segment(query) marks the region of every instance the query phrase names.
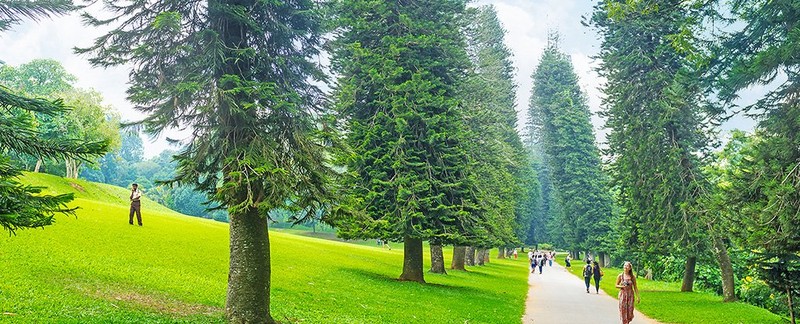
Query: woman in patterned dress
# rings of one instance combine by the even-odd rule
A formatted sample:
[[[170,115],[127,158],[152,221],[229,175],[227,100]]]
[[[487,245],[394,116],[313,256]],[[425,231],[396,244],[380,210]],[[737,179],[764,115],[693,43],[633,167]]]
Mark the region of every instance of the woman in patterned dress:
[[[638,290],[637,282],[632,270],[632,265],[630,262],[626,261],[623,266],[623,272],[617,277],[616,286],[620,291],[618,295],[620,316],[623,324],[628,324],[633,320],[634,312],[634,297],[636,297],[636,303],[641,301]]]

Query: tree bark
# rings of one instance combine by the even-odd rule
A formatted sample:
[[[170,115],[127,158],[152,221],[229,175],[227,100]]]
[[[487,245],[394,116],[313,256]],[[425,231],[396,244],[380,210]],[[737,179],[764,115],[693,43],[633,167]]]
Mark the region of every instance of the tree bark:
[[[430,273],[446,274],[446,269],[445,271],[443,252],[441,244],[430,244],[431,262],[431,266]]]
[[[484,250],[483,259],[484,263],[489,263],[490,261],[490,249],[486,249]]]
[[[230,268],[228,278],[226,309],[226,315],[229,323],[275,323],[270,314],[270,278],[271,274],[270,261],[270,248],[267,218],[259,216],[257,208],[249,208],[242,214],[231,214],[230,221]]]
[[[792,324],[796,324],[796,321],[794,312],[793,307],[793,303],[792,290],[790,285],[787,285],[786,290],[787,295],[788,307],[790,315],[791,322]]]
[[[463,246],[455,246],[453,250],[453,258],[451,264],[451,269],[456,270],[466,271],[465,267],[466,255],[466,251],[467,247]]]
[[[713,242],[714,251],[717,257],[721,273],[724,302],[733,302],[738,300],[735,294],[734,277],[731,259],[727,252],[727,248],[722,240],[718,236],[714,235]]]
[[[475,248],[471,246],[467,246],[465,249],[465,261],[466,265],[471,266],[475,266],[475,256],[476,250]]]
[[[498,250],[498,259],[505,259],[505,248],[503,247],[499,247]]]
[[[693,285],[695,278],[696,256],[689,256],[686,261],[685,266],[685,271],[681,288],[681,292],[693,292]]]
[[[483,266],[485,264],[485,260],[483,254],[485,253],[486,249],[480,248],[477,249],[475,264],[479,266]]]
[[[39,172],[41,167],[43,163],[43,161],[40,157],[37,161],[33,172],[36,173],[38,173]]]
[[[423,269],[423,243],[421,239],[409,237],[407,234],[404,238],[404,258],[403,271],[398,280],[405,281],[415,281],[421,283],[425,283]]]

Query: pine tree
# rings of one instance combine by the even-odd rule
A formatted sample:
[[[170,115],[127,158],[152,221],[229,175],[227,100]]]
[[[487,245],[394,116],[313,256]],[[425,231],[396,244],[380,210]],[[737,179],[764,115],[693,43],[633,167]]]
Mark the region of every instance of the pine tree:
[[[468,23],[465,29],[467,48],[473,67],[460,88],[460,97],[463,101],[465,120],[468,130],[465,142],[472,161],[472,168],[478,177],[479,197],[486,217],[491,219],[489,235],[484,242],[475,242],[479,247],[486,248],[497,246],[501,248],[515,246],[521,243],[528,229],[520,224],[529,224],[531,214],[524,206],[523,198],[532,194],[523,188],[523,181],[533,178],[526,173],[531,171],[527,166],[526,154],[519,136],[515,129],[517,121],[515,102],[514,68],[511,61],[512,54],[504,44],[505,30],[500,23],[493,5],[470,9],[465,17]]]
[[[330,197],[326,184],[330,174],[326,144],[331,130],[324,121],[325,111],[321,109],[322,94],[310,81],[323,79],[322,73],[313,61],[318,54],[321,19],[314,0],[266,1],[246,0],[175,1],[159,0],[118,3],[106,1],[106,10],[111,16],[100,19],[84,14],[84,20],[91,26],[114,28],[109,33],[98,38],[93,45],[77,52],[92,54],[91,63],[97,66],[132,65],[128,98],[146,117],[139,122],[148,133],[156,135],[170,128],[189,128],[193,132],[185,148],[176,157],[178,168],[175,182],[192,185],[206,193],[216,202],[227,207],[230,217],[230,268],[225,315],[231,323],[275,323],[270,314],[270,244],[268,232],[268,211],[280,208],[299,213],[301,217],[313,217]]]
[[[338,29],[334,46],[333,67],[340,76],[336,91],[336,105],[344,120],[347,139],[353,152],[342,158],[350,173],[345,182],[347,204],[353,212],[351,217],[344,217],[338,221],[339,235],[344,237],[381,238],[404,242],[404,265],[400,280],[424,282],[422,240],[431,240],[432,244],[458,244],[472,239],[479,230],[471,225],[485,223],[475,218],[474,178],[467,169],[468,157],[460,141],[463,137],[462,115],[456,95],[456,87],[468,65],[457,17],[465,11],[465,0],[386,1],[340,0],[334,3]]]
[[[540,116],[542,142],[551,181],[561,209],[556,220],[561,226],[561,232],[567,247],[571,250],[605,251],[602,241],[609,231],[609,223],[611,216],[611,199],[604,176],[600,168],[601,161],[599,151],[595,144],[590,118],[590,113],[585,97],[578,84],[578,78],[567,55],[558,50],[558,39],[556,35],[551,35],[549,44],[533,76],[534,85],[531,109],[533,115]]]
[[[800,226],[796,218],[800,210],[800,122],[799,80],[800,60],[796,55],[800,49],[798,17],[800,13],[800,3],[793,1],[751,1],[735,0],[728,4],[733,15],[740,19],[738,25],[731,26],[732,32],[723,36],[721,47],[716,49],[718,75],[712,75],[721,82],[715,84],[720,90],[720,96],[727,104],[732,104],[740,91],[754,85],[775,82],[779,85],[744,110],[759,119],[755,134],[746,139],[734,137],[733,143],[739,141],[738,157],[731,160],[725,173],[723,206],[728,208],[734,236],[742,245],[763,255],[755,261],[762,269],[768,283],[774,288],[788,294],[790,305],[800,283],[799,259],[800,251]],[[790,307],[791,320],[795,323],[795,314]],[[776,77],[782,74],[787,76],[784,81]]]
[[[698,218],[690,212],[707,184],[700,171],[702,154],[708,143],[707,133],[704,123],[709,117],[703,109],[706,99],[701,88],[699,72],[684,53],[679,52],[671,39],[682,32],[692,18],[688,13],[689,7],[678,0],[643,0],[639,1],[605,1],[597,5],[591,21],[603,37],[599,57],[602,61],[599,71],[608,81],[603,90],[606,96],[603,102],[606,125],[611,131],[608,137],[612,176],[619,193],[623,212],[622,221],[625,248],[649,254],[681,254],[687,257],[682,291],[691,291],[694,279],[694,269],[698,252],[702,251]]]

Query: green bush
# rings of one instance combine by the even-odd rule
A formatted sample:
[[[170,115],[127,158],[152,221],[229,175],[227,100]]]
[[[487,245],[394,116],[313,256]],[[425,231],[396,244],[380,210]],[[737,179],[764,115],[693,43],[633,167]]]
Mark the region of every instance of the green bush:
[[[748,276],[741,280],[740,289],[740,297],[743,302],[770,310],[771,312],[782,315],[788,314],[788,308],[786,295],[776,291],[771,288],[762,280]]]

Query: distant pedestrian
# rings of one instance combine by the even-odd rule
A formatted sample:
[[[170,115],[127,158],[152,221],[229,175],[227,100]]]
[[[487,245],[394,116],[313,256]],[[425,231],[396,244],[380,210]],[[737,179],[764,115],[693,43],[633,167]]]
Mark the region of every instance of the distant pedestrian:
[[[553,255],[551,251],[550,253],[546,253],[547,259],[549,263],[549,266],[552,267],[553,261]]]
[[[512,255],[513,253],[513,258],[516,260],[518,257],[518,253],[517,248],[514,248],[513,252]]]
[[[565,258],[565,264],[566,268],[571,268],[571,258],[569,254],[567,254]]]
[[[141,204],[140,200],[142,195],[137,183],[133,183],[132,186],[130,197],[131,204],[129,214],[129,224],[132,225],[134,224],[133,219],[135,213],[137,217],[138,225],[142,226],[141,208]]]
[[[589,291],[591,280],[592,274],[593,272],[591,263],[587,262],[583,269],[583,276],[585,280],[586,293],[589,293]]]
[[[598,262],[597,261],[593,261],[592,268],[592,273],[595,284],[596,289],[596,293],[599,294],[599,287],[600,281],[604,275],[604,274]]]
[[[546,262],[546,258],[544,255],[540,254],[538,258],[538,264],[539,274],[542,274],[542,268]]]
[[[638,289],[636,278],[633,272],[631,263],[627,261],[623,265],[623,272],[618,277],[616,281],[616,288],[620,289],[618,296],[620,316],[623,324],[629,324],[633,320],[634,314],[634,296],[638,304],[641,300]]]

